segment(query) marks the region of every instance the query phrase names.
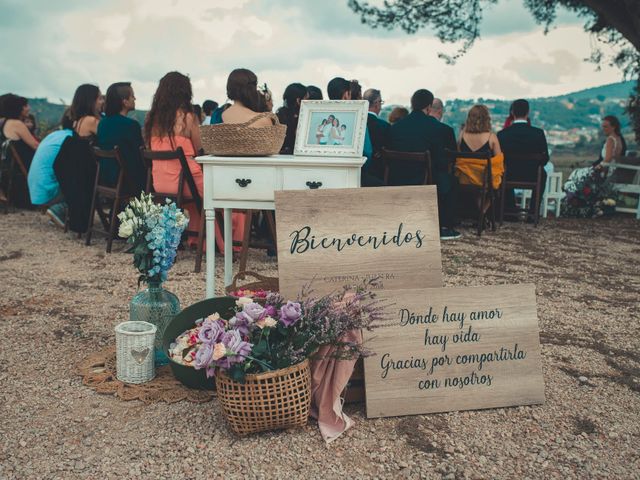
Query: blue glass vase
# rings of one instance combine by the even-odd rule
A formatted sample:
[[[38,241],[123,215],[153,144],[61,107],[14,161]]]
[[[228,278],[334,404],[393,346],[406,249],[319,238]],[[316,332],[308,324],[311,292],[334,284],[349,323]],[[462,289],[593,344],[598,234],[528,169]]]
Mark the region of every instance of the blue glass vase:
[[[132,299],[130,303],[130,321],[143,321],[151,323],[157,327],[154,348],[155,352],[154,356],[156,366],[166,365],[169,361],[168,357],[164,354],[162,347],[162,341],[165,328],[176,314],[180,313],[180,303],[177,296],[162,287],[162,282],[158,281],[148,281],[148,288],[137,293]]]

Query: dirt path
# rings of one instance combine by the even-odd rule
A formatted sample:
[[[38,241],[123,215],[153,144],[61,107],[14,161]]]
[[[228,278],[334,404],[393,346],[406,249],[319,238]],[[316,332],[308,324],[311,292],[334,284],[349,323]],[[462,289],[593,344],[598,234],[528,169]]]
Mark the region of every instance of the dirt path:
[[[640,273],[640,223],[628,217],[598,220],[546,220],[536,229],[529,225],[510,224],[479,239],[468,229],[461,241],[443,244],[443,265],[446,285],[481,285],[531,282],[536,284],[547,401],[546,405],[387,419],[365,420],[363,406],[346,407],[358,424],[342,438],[326,448],[313,422],[303,429],[238,439],[228,432],[216,401],[198,405],[188,403],[143,405],[97,394],[81,385],[73,367],[90,351],[114,342],[113,326],[128,317],[128,302],[136,288],[136,277],[127,254],[106,254],[100,237],[89,247],[47,223],[46,217],[32,211],[0,215],[0,277],[3,289],[0,306],[0,478],[71,479],[274,477],[331,478],[372,477],[395,478],[640,478]],[[186,307],[204,296],[204,273],[193,274],[194,254],[182,252],[167,284]],[[263,252],[254,251],[249,260],[249,268],[275,276],[277,267]]]

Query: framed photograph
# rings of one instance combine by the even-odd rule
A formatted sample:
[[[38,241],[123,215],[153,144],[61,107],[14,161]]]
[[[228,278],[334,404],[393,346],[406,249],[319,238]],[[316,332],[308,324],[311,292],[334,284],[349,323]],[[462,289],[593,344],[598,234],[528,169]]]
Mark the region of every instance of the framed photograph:
[[[302,100],[294,150],[294,155],[356,157],[362,156],[366,129],[368,105],[367,100]]]

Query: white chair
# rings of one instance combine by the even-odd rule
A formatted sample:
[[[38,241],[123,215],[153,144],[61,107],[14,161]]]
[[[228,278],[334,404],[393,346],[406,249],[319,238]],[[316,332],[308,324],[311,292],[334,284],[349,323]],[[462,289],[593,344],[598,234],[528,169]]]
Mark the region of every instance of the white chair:
[[[628,156],[617,158],[609,164],[609,168],[612,169],[611,173],[615,188],[619,193],[626,194],[638,195],[638,205],[634,208],[616,205],[616,212],[635,213],[637,219],[640,219],[640,162],[637,157]]]
[[[561,200],[567,195],[562,191],[563,183],[563,176],[562,172],[553,172],[549,174],[548,172],[546,185],[542,200],[542,204],[541,213],[543,218],[547,218],[548,210],[551,209],[554,213],[555,217],[560,217]],[[531,197],[531,190],[522,190],[521,192],[522,196],[520,200],[521,208],[525,210],[528,201]]]
[[[563,191],[563,176],[562,172],[553,172],[548,175],[547,182],[542,203],[542,216],[546,219],[549,209],[554,210],[554,214],[557,219],[560,215],[561,200],[567,195]],[[549,204],[553,201],[553,205]]]

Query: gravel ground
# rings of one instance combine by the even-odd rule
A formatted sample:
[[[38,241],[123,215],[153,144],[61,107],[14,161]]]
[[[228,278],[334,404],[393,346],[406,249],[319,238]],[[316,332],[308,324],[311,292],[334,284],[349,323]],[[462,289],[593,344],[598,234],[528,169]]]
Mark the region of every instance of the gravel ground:
[[[123,402],[82,387],[74,366],[90,351],[114,342],[113,326],[128,317],[128,302],[137,287],[130,256],[121,253],[105,254],[102,238],[97,235],[91,247],[47,223],[46,217],[36,212],[14,212],[0,216],[0,275],[4,292],[0,300],[0,477],[25,479],[128,478],[312,478],[640,478],[640,352],[639,293],[640,223],[628,217],[596,220],[548,220],[537,227],[512,223],[479,239],[467,228],[463,240],[443,244],[443,265],[446,285],[482,285],[521,282],[536,283],[547,400],[546,405],[385,419],[365,420],[363,405],[349,405],[346,410],[356,421],[356,427],[328,447],[311,421],[304,429],[237,438],[227,430],[217,402],[144,405],[139,402]],[[194,254],[182,251],[166,285],[188,306],[204,296],[204,274],[192,273]],[[276,273],[276,264],[260,251],[250,252],[249,268],[269,274]]]

